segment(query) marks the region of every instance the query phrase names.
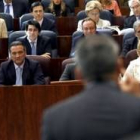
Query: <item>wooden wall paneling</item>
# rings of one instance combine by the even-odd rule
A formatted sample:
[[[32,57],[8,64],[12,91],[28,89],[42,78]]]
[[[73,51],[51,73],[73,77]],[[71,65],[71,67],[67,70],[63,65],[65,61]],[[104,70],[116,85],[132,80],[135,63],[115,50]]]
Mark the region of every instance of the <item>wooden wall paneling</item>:
[[[8,38],[0,38],[0,59],[7,59],[8,55]]]

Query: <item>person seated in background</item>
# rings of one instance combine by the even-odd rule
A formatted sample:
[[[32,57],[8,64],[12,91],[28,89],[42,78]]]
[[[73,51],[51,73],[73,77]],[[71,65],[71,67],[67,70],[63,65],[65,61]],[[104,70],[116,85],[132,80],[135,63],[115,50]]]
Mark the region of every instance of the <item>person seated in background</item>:
[[[65,68],[59,80],[60,81],[73,80],[75,80],[75,73],[76,63],[68,63],[70,64],[66,64]]]
[[[128,79],[132,82],[125,82],[118,85],[118,77],[120,73],[123,69],[122,65],[122,61],[118,57],[119,51],[119,47],[115,41],[111,37],[99,35],[89,36],[90,37],[85,38],[77,44],[76,57],[77,68],[79,69],[79,74],[81,71],[81,74],[85,83],[85,88],[81,92],[70,98],[60,102],[44,111],[41,130],[42,134],[41,140],[118,140],[134,133],[140,130],[140,98],[133,95],[135,92],[139,97],[140,93],[140,87],[137,81],[134,85],[133,79]],[[127,90],[130,93],[126,93]]]
[[[32,14],[34,18],[31,20],[36,20],[40,25],[41,26],[41,30],[48,30],[52,31],[57,32],[56,28],[55,21],[52,20],[45,17],[44,16],[44,8],[41,2],[37,1],[37,2],[32,3],[31,8],[31,14]],[[21,28],[23,31],[25,29],[25,25],[26,25],[28,21],[26,21],[22,23]]]
[[[114,16],[122,16],[120,9],[116,0],[100,0],[100,1],[102,5],[103,9],[109,10]]]
[[[125,17],[124,24],[124,29],[129,28],[133,28],[133,25],[135,21],[140,19],[140,1],[138,0],[131,0],[129,3],[129,5],[132,11],[133,11],[133,15],[129,16],[126,18]]]
[[[4,19],[0,18],[0,38],[7,38],[8,37],[8,33],[6,24]]]
[[[10,52],[11,59],[10,59],[6,61],[1,63],[0,70],[0,85],[20,85],[18,86],[25,85],[41,85],[45,84],[45,81],[44,76],[42,72],[41,68],[38,62],[36,61],[31,60],[27,58],[26,57],[26,47],[19,41],[15,41],[10,44],[9,54]]]
[[[0,0],[0,12],[4,13],[8,13],[9,14],[14,18],[18,18],[24,14],[29,12],[29,3],[27,1],[21,0]]]
[[[39,35],[39,34],[41,30],[40,24],[37,21],[33,20],[29,20],[27,23],[25,28],[26,32],[26,36],[25,36],[18,38],[17,39],[17,40],[22,42],[26,48],[26,51],[28,55],[42,55],[44,57],[50,58],[51,52],[52,52],[51,39],[48,37]]]
[[[139,57],[137,59],[130,61],[130,62],[123,76],[122,80],[126,80],[127,76],[130,76],[134,78],[138,81],[140,82],[140,45],[138,49],[137,47],[137,53]]]
[[[86,4],[85,9],[85,11],[88,17],[89,17],[96,22],[96,27],[99,28],[103,28],[111,25],[110,21],[101,19],[100,17],[100,13],[102,10],[102,8],[101,3],[95,0],[96,1],[90,1]],[[77,31],[83,31],[82,25],[82,21],[81,19],[78,23]]]
[[[63,0],[51,0],[50,4],[49,5],[45,10],[45,12],[47,12],[51,13],[55,16],[57,17],[66,16],[70,15],[70,9],[65,3]]]
[[[88,18],[83,19],[81,24],[82,26],[83,34],[81,34],[81,35],[76,37],[76,38],[73,39],[72,44],[70,55],[70,57],[74,57],[75,53],[76,45],[79,40],[90,35],[95,34],[96,34],[96,25],[95,21],[91,18],[87,17]]]
[[[125,40],[124,39],[124,43],[121,54],[122,58],[123,56],[124,58],[129,51],[137,48],[140,38],[140,20],[136,20],[138,21],[135,21],[133,26],[134,30],[135,36],[133,36]]]

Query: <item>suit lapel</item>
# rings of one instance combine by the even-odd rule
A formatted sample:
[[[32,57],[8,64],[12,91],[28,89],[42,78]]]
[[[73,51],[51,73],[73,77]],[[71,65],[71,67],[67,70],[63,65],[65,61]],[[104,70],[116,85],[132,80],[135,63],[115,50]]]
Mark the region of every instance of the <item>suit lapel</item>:
[[[26,51],[28,55],[31,55],[31,46],[26,36],[25,39]]]

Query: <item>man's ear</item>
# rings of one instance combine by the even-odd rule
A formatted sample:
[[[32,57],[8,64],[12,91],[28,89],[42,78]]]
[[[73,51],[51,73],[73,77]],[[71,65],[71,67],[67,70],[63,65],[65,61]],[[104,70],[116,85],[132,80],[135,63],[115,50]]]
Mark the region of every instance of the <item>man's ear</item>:
[[[81,70],[77,65],[74,70],[75,78],[75,80],[83,80],[83,76]]]

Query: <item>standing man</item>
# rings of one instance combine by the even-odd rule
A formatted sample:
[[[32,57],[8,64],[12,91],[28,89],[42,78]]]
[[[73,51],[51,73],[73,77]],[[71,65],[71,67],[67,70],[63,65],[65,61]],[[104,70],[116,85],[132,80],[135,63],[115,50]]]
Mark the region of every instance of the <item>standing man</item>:
[[[29,5],[27,0],[1,0],[0,3],[0,12],[6,13],[10,14],[13,18],[18,18],[24,14],[29,12]]]
[[[31,9],[31,14],[33,15],[33,19],[31,20],[36,20],[40,25],[41,26],[41,30],[48,30],[56,32],[56,28],[55,21],[52,20],[44,17],[44,8],[41,2],[34,2],[33,4],[32,2]],[[25,29],[25,25],[26,25],[28,21],[26,21],[22,23],[21,28],[23,31]]]
[[[18,41],[14,41],[16,42],[11,43],[10,48],[10,53],[11,59],[2,63],[0,67],[0,85],[41,85],[45,84],[44,76],[42,72],[41,68],[38,62],[36,61],[31,60],[26,58],[26,49],[22,43]]]
[[[140,129],[140,98],[134,96],[127,93],[122,92],[118,86],[118,78],[119,74],[122,70],[121,64],[121,60],[118,58],[119,48],[115,41],[107,36],[96,35],[85,38],[77,44],[76,57],[77,66],[83,77],[85,82],[85,88],[82,92],[71,98],[64,101],[45,111],[43,118],[42,127],[42,140],[116,140],[120,138],[124,137]],[[136,85],[139,87],[139,84]]]
[[[17,40],[22,42],[26,48],[27,54],[28,55],[41,55],[45,57],[50,58],[51,52],[52,54],[52,49],[51,40],[50,38],[45,36],[46,37],[39,35],[39,34],[41,30],[40,25],[37,21],[31,20],[30,19],[27,23],[25,28],[26,32],[26,36],[24,36],[20,38],[17,39]]]

